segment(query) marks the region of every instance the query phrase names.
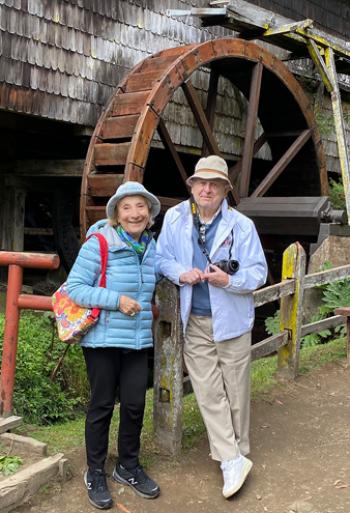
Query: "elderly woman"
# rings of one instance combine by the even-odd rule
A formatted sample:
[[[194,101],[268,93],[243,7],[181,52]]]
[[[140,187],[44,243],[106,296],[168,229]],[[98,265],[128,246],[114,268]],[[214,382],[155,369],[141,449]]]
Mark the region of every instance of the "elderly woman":
[[[160,492],[158,485],[145,473],[139,462],[140,438],[143,420],[148,370],[147,348],[153,345],[151,300],[155,285],[154,257],[155,253],[155,243],[149,230],[154,218],[160,212],[160,202],[138,182],[127,182],[120,186],[108,202],[106,208],[107,220],[100,221],[90,228],[89,234],[98,230],[108,242],[108,261],[106,275],[107,281],[106,288],[97,287],[101,263],[98,237],[92,237],[84,243],[67,280],[68,293],[75,302],[83,306],[101,308],[99,321],[81,340],[91,391],[91,397],[86,419],[85,437],[88,469],[84,478],[89,500],[96,508],[105,509],[112,507],[113,503],[107,484],[104,467],[107,455],[110,424],[118,390],[120,401],[120,417],[118,437],[118,460],[112,474],[115,481],[132,487],[136,493],[145,498],[156,498]]]

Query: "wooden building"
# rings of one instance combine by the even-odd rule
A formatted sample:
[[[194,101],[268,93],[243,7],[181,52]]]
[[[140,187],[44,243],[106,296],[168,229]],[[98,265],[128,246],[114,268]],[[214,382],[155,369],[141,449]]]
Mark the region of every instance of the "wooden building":
[[[58,251],[68,269],[78,247],[77,218],[82,170],[91,134],[108,100],[121,80],[137,62],[167,48],[235,35],[231,30],[218,26],[203,27],[200,18],[194,16],[178,17],[166,15],[167,9],[188,9],[208,6],[208,1],[174,0],[119,0],[0,0],[0,248],[8,250],[29,250]],[[350,8],[346,0],[315,0],[311,2],[280,0],[257,0],[251,2],[297,20],[311,17],[324,30],[343,38],[350,33]],[[235,89],[222,84],[219,94],[219,120],[217,129],[220,148],[225,156],[234,162],[241,154],[247,102]],[[308,59],[292,61],[290,66],[303,83],[308,94],[317,104],[320,126],[325,145],[328,172],[339,173],[339,168],[329,100],[319,88],[320,81]],[[200,155],[201,137],[182,95],[176,93],[165,114],[169,131],[177,150],[186,156]],[[208,88],[208,78],[204,70],[195,77],[195,88],[205,92]],[[346,120],[350,117],[345,95],[347,84],[345,76],[343,85]],[[259,152],[256,158],[269,159],[269,150]],[[156,136],[152,144],[161,152],[162,144]],[[286,54],[270,46],[269,50],[283,58]]]

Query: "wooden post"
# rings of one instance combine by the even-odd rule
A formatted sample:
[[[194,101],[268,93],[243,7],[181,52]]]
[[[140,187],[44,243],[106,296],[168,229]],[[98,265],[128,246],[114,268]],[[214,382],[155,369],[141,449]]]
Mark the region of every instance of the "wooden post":
[[[26,193],[23,187],[17,187],[13,185],[9,186],[5,183],[2,196],[3,196],[0,207],[1,227],[1,243],[0,245],[1,249],[9,251],[23,251],[24,237],[24,222],[25,200]]]
[[[347,359],[346,366],[349,367],[350,365],[350,307],[341,307],[336,309],[335,310],[335,314],[338,315],[342,315],[346,316],[346,320],[347,338],[346,348],[347,350]]]
[[[167,280],[163,279],[157,287],[156,292],[156,301],[159,308],[159,316],[155,325],[154,377],[154,431],[156,442],[160,450],[165,453],[175,455],[181,450],[182,434],[182,408],[183,386],[182,345],[182,329],[180,317],[179,296],[177,287]]]
[[[331,93],[331,98],[336,136],[340,166],[341,170],[348,218],[348,224],[350,224],[350,171],[349,152],[345,127],[342,103],[339,88],[333,48],[325,48],[325,60],[329,75],[333,86],[333,90]]]
[[[282,274],[281,280],[295,279],[295,290],[293,295],[287,296],[281,298],[280,322],[280,331],[288,330],[290,334],[289,343],[281,348],[278,353],[278,365],[279,373],[282,378],[294,379],[298,372],[301,331],[303,316],[303,303],[304,289],[303,284],[306,267],[306,256],[303,247],[297,242],[288,247],[283,253]]]

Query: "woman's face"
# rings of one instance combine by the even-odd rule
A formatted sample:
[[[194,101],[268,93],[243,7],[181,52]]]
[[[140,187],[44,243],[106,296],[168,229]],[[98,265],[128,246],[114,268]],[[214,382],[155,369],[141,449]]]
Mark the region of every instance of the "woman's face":
[[[143,196],[136,195],[132,196],[126,196],[119,201],[117,205],[117,220],[124,230],[136,240],[138,240],[145,229],[150,220],[150,213],[148,204],[146,200]]]

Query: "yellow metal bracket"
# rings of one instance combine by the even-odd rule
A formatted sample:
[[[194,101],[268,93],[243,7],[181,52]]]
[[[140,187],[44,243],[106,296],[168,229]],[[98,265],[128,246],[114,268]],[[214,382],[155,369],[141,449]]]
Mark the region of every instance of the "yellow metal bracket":
[[[304,21],[298,22],[290,23],[276,27],[269,26],[265,31],[263,34],[264,38],[266,36],[271,36],[285,34],[289,34],[295,32],[299,29],[305,30],[306,29],[313,26],[313,20],[311,19],[305,19]]]

